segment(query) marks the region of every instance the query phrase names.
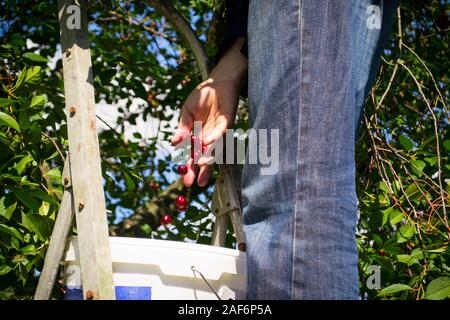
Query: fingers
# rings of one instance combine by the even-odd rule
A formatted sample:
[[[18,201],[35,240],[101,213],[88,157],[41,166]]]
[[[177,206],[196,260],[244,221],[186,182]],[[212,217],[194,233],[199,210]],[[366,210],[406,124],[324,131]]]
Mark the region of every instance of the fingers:
[[[175,132],[175,133],[170,142],[173,147],[183,141],[183,139],[187,138],[190,134],[192,130],[193,126],[193,118],[191,114],[184,108],[183,107],[181,114],[180,121],[178,127]]]
[[[209,130],[205,132],[203,138],[203,142],[205,145],[209,145],[213,142],[221,137],[225,132],[227,128],[227,125],[225,121],[223,121],[218,123],[217,122],[216,126]]]
[[[204,186],[207,184],[212,173],[213,166],[211,165],[207,165],[205,166],[200,168],[197,181],[199,186],[203,187]]]
[[[190,158],[187,162],[186,165],[188,169],[188,171],[183,177],[183,184],[187,187],[191,187],[194,182],[198,171],[198,167],[195,163],[194,165],[194,159]]]

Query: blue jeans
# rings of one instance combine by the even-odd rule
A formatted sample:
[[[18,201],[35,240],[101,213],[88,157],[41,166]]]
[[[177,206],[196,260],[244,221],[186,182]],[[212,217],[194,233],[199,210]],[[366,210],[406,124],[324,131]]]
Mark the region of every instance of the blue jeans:
[[[390,34],[393,14],[397,5],[397,1],[369,0],[250,0],[248,27],[249,73],[249,110],[251,127],[255,129],[279,129],[279,171],[273,175],[260,175],[261,164],[245,164],[242,175],[242,199],[248,258],[248,299],[359,299],[356,238],[357,200],[355,188],[355,141],[365,98],[378,69],[380,55]]]

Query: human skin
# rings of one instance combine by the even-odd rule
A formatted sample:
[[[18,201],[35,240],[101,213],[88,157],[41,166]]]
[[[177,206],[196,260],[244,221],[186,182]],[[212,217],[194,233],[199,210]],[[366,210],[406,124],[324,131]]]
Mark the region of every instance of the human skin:
[[[221,58],[218,63],[211,72],[207,80],[200,83],[189,95],[182,107],[180,121],[173,137],[170,143],[174,146],[180,143],[185,139],[189,139],[194,126],[194,121],[201,121],[201,131],[197,134],[206,146],[210,145],[217,139],[223,135],[228,128],[232,127],[235,118],[240,92],[242,87],[246,80],[248,64],[247,58],[240,52],[245,40],[244,38],[238,38],[230,47]],[[209,158],[201,157],[195,165],[193,159],[189,159],[186,164],[188,171],[183,177],[183,184],[188,187],[192,185],[197,177],[198,186],[203,186],[207,184],[212,172],[212,165]]]

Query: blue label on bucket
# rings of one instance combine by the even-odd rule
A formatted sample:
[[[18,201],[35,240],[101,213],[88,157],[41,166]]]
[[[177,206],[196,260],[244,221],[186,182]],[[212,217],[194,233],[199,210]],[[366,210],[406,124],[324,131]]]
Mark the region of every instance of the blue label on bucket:
[[[151,287],[127,286],[115,286],[116,300],[151,300]],[[64,287],[65,291],[64,300],[83,300],[83,293],[81,288],[73,287]]]

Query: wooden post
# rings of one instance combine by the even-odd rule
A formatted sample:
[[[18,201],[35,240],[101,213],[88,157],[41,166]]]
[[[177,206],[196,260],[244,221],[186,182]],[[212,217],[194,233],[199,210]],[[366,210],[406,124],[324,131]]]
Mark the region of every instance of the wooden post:
[[[34,296],[34,300],[49,300],[52,292],[62,259],[66,245],[67,239],[73,223],[74,210],[73,199],[70,177],[69,159],[66,158],[62,177],[64,185],[64,192],[54,226],[45,258],[43,269],[40,275],[37,288]]]
[[[96,121],[94,94],[94,90],[92,82],[92,69],[87,26],[87,0],[58,0],[64,80],[64,85],[69,145],[70,169],[75,209],[75,213],[80,253],[80,265],[84,299],[115,299],[112,268],[104,193],[102,183],[101,166]]]
[[[212,245],[219,246],[224,246],[225,244],[228,222],[229,217],[232,223],[236,238],[238,250],[245,251],[246,247],[245,242],[245,236],[243,231],[241,210],[237,192],[233,181],[233,177],[227,165],[219,165],[220,175],[216,182],[212,202],[212,210],[216,218],[212,238]]]

